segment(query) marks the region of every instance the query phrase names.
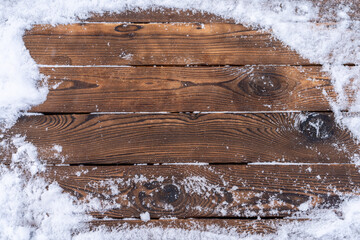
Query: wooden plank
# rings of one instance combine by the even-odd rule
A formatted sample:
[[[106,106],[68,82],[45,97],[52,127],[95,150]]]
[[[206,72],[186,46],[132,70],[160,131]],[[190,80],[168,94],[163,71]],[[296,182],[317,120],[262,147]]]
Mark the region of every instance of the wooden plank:
[[[358,144],[354,143],[350,133],[339,128],[335,123],[331,114],[270,113],[250,113],[248,114],[121,114],[99,115],[55,115],[31,116],[20,118],[18,122],[9,133],[26,135],[27,139],[39,148],[41,157],[51,163],[86,164],[153,163],[202,162],[213,163],[277,162],[312,163],[349,163],[352,153],[358,149]],[[62,145],[62,153],[65,157],[64,162],[53,148],[54,144]]]
[[[359,195],[354,190],[360,183],[360,175],[355,165],[346,164],[342,165],[227,165],[207,166],[175,165],[147,166],[90,166],[50,167],[46,174],[50,180],[56,180],[63,189],[81,200],[97,198],[103,206],[91,213],[97,218],[105,217],[120,218],[139,217],[141,213],[148,212],[151,218],[170,217],[184,218],[201,217],[283,217],[288,216],[302,209],[311,209],[315,207],[336,207],[341,201],[341,196],[345,195],[352,196]]]
[[[200,24],[192,23],[186,24],[182,23],[174,24],[125,24],[103,23],[90,23],[88,24],[78,24],[53,26],[47,25],[37,25],[25,34],[24,41],[31,55],[38,64],[59,65],[182,65],[194,64],[201,65],[241,65],[264,64],[280,64],[303,65],[309,64],[308,60],[303,59],[294,51],[283,45],[280,41],[273,39],[270,33],[258,31],[240,25],[230,24]]]
[[[174,8],[156,8],[144,10],[140,9],[129,10],[119,13],[114,13],[106,12],[102,14],[93,13],[91,16],[82,21],[89,22],[116,22],[149,23],[154,22],[163,23],[178,22],[189,23],[193,22],[208,23],[234,23],[235,21],[231,19],[226,19],[222,17],[207,12],[203,12],[194,10],[182,10]]]
[[[119,13],[114,13],[106,12],[103,14],[93,14],[88,18],[83,21],[89,22],[130,22],[134,23],[155,22],[190,22],[213,23],[235,23],[235,19],[229,18],[221,17],[211,13],[194,10],[184,10],[173,8],[159,8],[161,7],[144,10],[140,9],[129,10]],[[318,16],[310,21],[330,21],[335,22],[339,20],[338,15],[333,11],[341,5],[346,5],[349,10],[348,14],[351,20],[360,20],[360,6],[356,0],[311,0],[307,2],[311,2],[319,9]],[[274,9],[279,9],[283,8],[284,2],[269,2],[269,8]]]
[[[282,225],[291,223],[305,221],[302,219],[265,219],[258,220],[254,219],[250,220],[242,219],[210,219],[159,219],[146,222],[139,220],[122,220],[118,219],[114,220],[95,220],[90,223],[91,229],[94,230],[99,227],[110,229],[118,229],[132,231],[130,230],[136,229],[143,230],[147,228],[180,229],[207,232],[211,232],[223,234],[227,234],[231,233],[236,234],[257,234],[262,235],[275,233],[277,228]]]
[[[153,112],[166,111],[170,112],[205,111],[271,111],[275,110],[326,111],[331,110],[328,101],[321,91],[325,89],[329,97],[335,98],[335,94],[329,77],[322,73],[320,67],[261,66],[247,66],[245,67],[88,67],[70,68],[66,67],[54,68],[41,68],[40,72],[49,77],[49,86],[59,86],[55,89],[51,89],[45,103],[32,109],[33,112],[64,113],[117,112]]]

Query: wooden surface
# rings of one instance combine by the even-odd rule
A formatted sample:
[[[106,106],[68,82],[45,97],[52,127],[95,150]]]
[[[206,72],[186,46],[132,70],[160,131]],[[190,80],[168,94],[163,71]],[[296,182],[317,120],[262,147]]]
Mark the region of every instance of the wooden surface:
[[[343,152],[344,146],[351,153],[357,149],[357,145],[352,139],[350,134],[336,126],[331,114],[313,114],[308,115],[296,113],[250,113],[248,114],[127,114],[95,115],[58,115],[30,116],[21,118],[15,126],[11,134],[26,134],[28,140],[41,150],[41,155],[49,163],[86,164],[120,164],[178,162],[239,163],[256,162],[335,163],[348,163],[351,156]],[[57,156],[52,149],[55,144],[61,145],[65,160]]]
[[[86,22],[130,22],[134,23],[153,22],[190,22],[213,23],[235,23],[235,20],[226,16],[221,17],[204,11],[188,10],[184,10],[173,8],[156,8],[154,9],[146,9],[148,10],[136,9],[129,10],[119,13],[111,13],[107,12],[104,14],[94,14],[83,20]],[[342,4],[347,4],[349,10],[348,14],[351,20],[360,20],[360,6],[357,0],[310,0],[319,10],[319,16],[310,20],[313,21],[322,22],[326,21],[335,22],[339,20],[338,16],[334,13],[334,9]],[[283,3],[275,1],[270,1],[269,7],[281,9],[283,8]]]
[[[234,67],[225,67],[81,67],[77,68],[63,67],[44,67],[40,69],[41,73],[49,77],[49,86],[57,86],[56,90],[51,88],[45,103],[31,110],[36,112],[57,113],[126,112],[153,112],[166,111],[170,112],[217,111],[280,111],[284,110],[307,111],[329,111],[330,107],[327,99],[321,91],[325,89],[329,97],[336,98],[328,75],[322,72],[320,67],[260,66]]]
[[[87,18],[83,20],[78,20],[84,22],[121,22],[144,23],[154,22],[161,23],[171,23],[169,22],[177,23],[175,22],[185,23],[183,22],[190,23],[196,22],[203,23],[232,23],[236,22],[232,19],[223,18],[210,13],[197,11],[193,10],[182,10],[170,8],[158,8],[156,9],[143,10],[141,9],[136,9],[136,11],[130,10],[125,11],[120,13],[114,13],[106,12],[103,14],[99,14],[93,13]]]
[[[302,219],[286,219],[282,220],[266,219],[257,220],[251,219],[252,220],[240,219],[210,219],[172,219],[152,220],[145,222],[138,220],[100,220],[91,222],[91,228],[95,229],[100,226],[111,229],[111,228],[130,229],[152,228],[175,229],[181,228],[182,229],[188,230],[207,231],[217,233],[221,233],[225,235],[229,232],[243,234],[241,233],[257,234],[262,235],[274,233],[276,232],[277,227],[285,224],[305,221]],[[227,231],[223,229],[228,229]]]
[[[273,39],[269,33],[252,30],[241,25],[229,24],[203,24],[191,23],[159,24],[155,23],[137,24],[90,23],[85,24],[61,25],[55,27],[51,26],[36,26],[24,35],[24,43],[37,63],[49,65],[186,65],[190,64],[205,65],[240,65],[263,64],[277,64],[306,65],[310,62],[302,58],[296,53],[285,46],[280,41]]]
[[[360,180],[358,169],[350,163],[352,154],[359,149],[348,131],[341,129],[335,122],[323,89],[332,100],[336,98],[329,78],[320,68],[271,37],[270,33],[247,28],[231,19],[210,14],[173,9],[151,10],[90,16],[85,22],[64,26],[36,26],[24,36],[25,45],[37,63],[42,64],[40,71],[48,77],[50,92],[46,102],[31,111],[47,115],[21,117],[8,134],[22,134],[39,149],[39,157],[50,165],[44,174],[51,180],[56,180],[65,191],[82,200],[88,197],[99,197],[104,208],[91,213],[96,219],[89,224],[91,228],[104,224],[108,227],[175,227],[187,229],[206,229],[210,226],[229,227],[241,232],[265,234],[275,232],[278,226],[289,221],[281,218],[316,207],[336,208],[344,195],[353,196]],[[339,21],[337,17],[329,14],[336,1],[321,0],[313,2],[320,7],[320,15],[328,15],[324,21]],[[146,223],[123,218],[138,218],[142,212],[149,212],[152,220]],[[349,17],[356,20],[359,4],[355,3],[350,8],[356,11]],[[201,162],[208,165],[181,165],[181,163]],[[176,220],[161,220],[160,217],[176,217]],[[101,220],[105,217],[115,218],[112,220]],[[60,153],[56,144],[63,146]],[[266,220],[255,220],[258,216]],[[272,6],[280,5],[275,1]]]
[[[341,202],[340,195],[345,194],[352,194],[354,187],[360,184],[360,175],[354,165],[232,165],[204,166],[178,165],[138,166],[93,166],[51,167],[47,174],[50,179],[55,179],[64,190],[82,199],[97,197],[101,200],[105,209],[92,214],[96,217],[124,218],[131,217],[139,217],[140,213],[148,212],[152,218],[169,217],[185,218],[202,217],[281,217],[288,216],[308,204],[309,210],[315,206],[324,207],[333,207]],[[106,209],[107,204],[111,205],[110,210]]]

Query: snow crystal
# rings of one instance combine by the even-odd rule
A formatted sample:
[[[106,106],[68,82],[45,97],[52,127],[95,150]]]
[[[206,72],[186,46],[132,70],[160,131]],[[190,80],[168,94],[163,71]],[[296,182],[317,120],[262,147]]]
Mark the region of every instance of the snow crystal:
[[[50,87],[53,89],[56,89],[64,82],[62,81],[61,81],[57,83]]]
[[[129,54],[123,53],[118,56],[123,59],[128,60],[128,61],[132,59],[133,55],[134,54],[127,53]]]
[[[63,152],[62,151],[62,146],[56,144],[54,145],[53,146],[53,150],[57,151],[59,153]]]
[[[150,221],[150,216],[149,212],[143,212],[145,213],[141,213],[140,216],[141,220],[145,222]]]

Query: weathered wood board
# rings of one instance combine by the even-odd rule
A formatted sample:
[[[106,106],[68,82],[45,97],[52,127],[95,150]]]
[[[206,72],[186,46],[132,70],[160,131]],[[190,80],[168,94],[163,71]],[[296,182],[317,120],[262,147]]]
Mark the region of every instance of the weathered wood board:
[[[212,232],[216,234],[223,234],[224,237],[233,234],[255,234],[262,235],[275,233],[277,228],[286,224],[296,223],[300,224],[306,219],[264,219],[258,220],[250,219],[221,219],[208,218],[204,219],[163,219],[151,220],[147,222],[144,222],[140,220],[122,220],[118,219],[108,220],[99,220],[91,222],[91,229],[96,229],[99,227],[103,227],[111,229],[115,228],[137,230],[150,228],[177,229],[182,229],[195,231],[199,231],[199,236],[203,231]]]
[[[49,86],[56,86],[56,89],[50,88],[50,92],[45,103],[33,108],[33,112],[60,113],[120,112],[153,112],[166,111],[170,112],[219,111],[329,111],[330,107],[327,99],[336,97],[329,77],[319,67],[263,66],[228,67],[78,67],[74,68],[68,67],[44,67],[39,70],[48,77]],[[322,93],[324,89],[327,93],[327,97]]]
[[[118,114],[98,115],[94,114],[66,115],[53,115],[31,116],[21,118],[12,129],[11,134],[21,134],[38,147],[42,158],[50,163],[83,164],[118,164],[186,162],[228,163],[269,162],[318,163],[349,163],[352,153],[358,149],[358,145],[354,142],[349,132],[343,130],[336,125],[331,114],[326,113],[318,114],[282,113],[250,113],[246,114]],[[53,150],[54,144],[61,145],[63,158],[59,158],[57,152]]]
[[[84,19],[79,19],[79,21],[84,22],[108,22],[149,23],[153,22],[160,23],[235,23],[235,21],[231,19],[226,19],[210,13],[197,11],[193,10],[182,10],[170,8],[160,8],[156,9],[141,10],[143,9],[128,10],[121,13],[113,13],[107,12],[100,14],[92,13],[88,18]]]
[[[40,25],[36,26],[25,34],[24,41],[31,55],[38,64],[53,65],[190,65],[243,65],[266,64],[309,65],[309,61],[304,59],[277,40],[273,39],[270,33],[258,31],[236,24],[208,24],[186,23],[160,24],[154,23],[140,24],[90,23],[68,25],[50,26]]]
[[[55,179],[64,190],[81,199],[96,197],[102,201],[103,210],[92,213],[96,217],[124,218],[139,217],[141,212],[149,212],[151,218],[172,217],[182,218],[207,217],[284,217],[302,209],[310,209],[316,206],[325,208],[334,207],[341,202],[341,195],[357,195],[353,191],[360,183],[360,174],[354,165],[229,165],[207,166],[175,165],[143,166],[92,166],[50,167],[47,173],[49,179]]]
[[[145,10],[139,9],[133,9],[118,13],[111,13],[107,12],[103,14],[93,14],[89,17],[79,21],[92,22],[129,22],[133,23],[156,22],[161,22],[165,23],[170,22],[189,22],[212,23],[236,23],[235,20],[228,16],[226,18],[217,16],[217,15],[209,13],[205,11],[187,10],[182,10],[174,8],[154,8]],[[310,21],[322,22],[327,21],[334,22],[339,21],[339,17],[334,12],[335,8],[342,4],[346,4],[349,10],[347,13],[352,20],[360,20],[360,6],[356,0],[310,0],[314,5],[319,8],[318,16]],[[268,7],[282,9],[282,2],[272,1]]]

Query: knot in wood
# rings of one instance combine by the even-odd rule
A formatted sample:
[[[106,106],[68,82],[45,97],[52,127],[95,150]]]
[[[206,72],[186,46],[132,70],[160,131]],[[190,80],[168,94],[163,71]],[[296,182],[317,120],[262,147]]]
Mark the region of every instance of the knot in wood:
[[[140,25],[130,24],[123,24],[116,26],[114,30],[118,32],[132,32],[137,31],[143,28],[144,27]]]
[[[174,185],[170,184],[168,185],[164,185],[166,186],[162,187],[158,193],[158,197],[161,202],[169,203],[169,204],[174,202],[179,198],[180,194],[179,188]]]
[[[181,114],[183,114],[191,120],[195,120],[199,118],[201,115],[199,112],[184,112]]]
[[[324,114],[311,114],[313,115],[308,115],[306,119],[300,123],[300,130],[309,140],[314,141],[324,140],[328,139],[333,135],[334,127],[334,122],[328,115]]]
[[[257,69],[251,70],[249,74],[243,79],[238,83],[238,87],[248,94],[255,97],[265,97],[273,100],[279,98],[283,97],[283,95],[287,95],[295,87],[286,77],[282,75],[277,72],[272,68],[259,68]]]
[[[254,94],[260,96],[272,96],[277,94],[282,87],[282,83],[281,79],[274,74],[270,73],[265,73],[259,74],[261,73],[257,74],[254,74],[254,75],[249,83],[250,88],[252,89]]]
[[[225,190],[224,189],[224,193],[225,201],[228,203],[232,203],[234,201],[233,196],[233,194],[232,193]]]

